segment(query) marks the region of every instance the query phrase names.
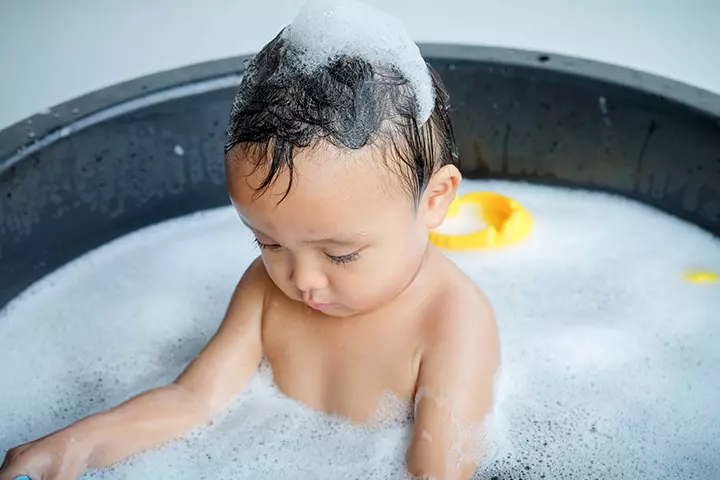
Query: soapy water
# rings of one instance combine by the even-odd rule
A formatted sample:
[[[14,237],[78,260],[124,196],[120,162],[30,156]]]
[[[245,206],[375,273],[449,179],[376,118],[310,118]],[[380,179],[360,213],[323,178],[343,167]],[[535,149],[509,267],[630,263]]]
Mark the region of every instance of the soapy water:
[[[644,478],[720,479],[720,348],[720,288],[686,282],[681,273],[690,266],[720,271],[720,241],[699,229],[642,205],[607,195],[510,183],[465,181],[462,190],[493,190],[516,199],[532,213],[536,224],[530,236],[510,248],[449,255],[489,295],[498,316],[503,354],[502,388],[498,392],[497,424],[503,439],[477,478]],[[0,450],[33,439],[88,414],[116,404],[141,391],[172,381],[210,338],[217,327],[238,278],[256,255],[251,236],[230,208],[221,208],[160,224],[132,234],[93,251],[36,283],[0,313]],[[314,411],[283,395],[273,386],[271,369],[265,364],[233,405],[210,426],[193,431],[186,438],[105,469],[89,473],[88,478],[329,478],[402,479],[404,457],[411,433],[408,403],[389,394],[381,401],[382,421],[366,427]]]
[[[488,226],[482,215],[483,211],[481,206],[475,203],[460,203],[456,216],[448,217],[435,231],[438,233],[450,235],[463,235],[475,232],[483,229]]]

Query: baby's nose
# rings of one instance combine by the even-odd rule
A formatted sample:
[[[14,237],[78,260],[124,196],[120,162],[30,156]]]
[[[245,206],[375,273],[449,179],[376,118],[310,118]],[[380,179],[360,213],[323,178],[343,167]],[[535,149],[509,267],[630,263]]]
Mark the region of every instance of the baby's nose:
[[[299,291],[303,292],[303,298],[312,291],[321,290],[327,287],[328,283],[327,277],[323,271],[312,264],[296,262],[296,263],[291,274],[291,281]]]

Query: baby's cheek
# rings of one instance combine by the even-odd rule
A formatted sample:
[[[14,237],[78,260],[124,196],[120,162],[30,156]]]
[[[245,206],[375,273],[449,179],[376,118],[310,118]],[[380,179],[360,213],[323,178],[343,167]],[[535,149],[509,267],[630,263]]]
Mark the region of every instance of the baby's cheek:
[[[263,262],[271,279],[279,289],[292,298],[294,298],[293,290],[290,280],[290,274],[289,267],[275,254],[272,253],[268,254],[262,254]]]
[[[351,308],[363,310],[373,303],[378,295],[378,291],[383,289],[382,280],[376,266],[367,264],[359,265],[352,269],[344,267],[335,267],[340,270],[330,277],[330,289],[335,297],[335,300]]]
[[[372,267],[366,274],[361,282],[357,282],[363,286],[359,291],[368,302],[384,302],[388,296],[392,296],[396,295],[398,290],[403,288],[406,275],[407,265],[402,254],[398,252],[399,253],[389,254],[382,258],[376,259],[376,263]]]

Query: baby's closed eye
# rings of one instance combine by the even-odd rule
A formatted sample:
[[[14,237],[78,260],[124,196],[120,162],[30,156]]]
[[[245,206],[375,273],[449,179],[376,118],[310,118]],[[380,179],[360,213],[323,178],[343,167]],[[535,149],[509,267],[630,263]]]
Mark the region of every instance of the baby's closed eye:
[[[360,258],[360,251],[355,251],[348,254],[340,255],[335,255],[325,254],[334,264],[343,265],[356,261]]]
[[[333,263],[339,265],[344,265],[356,261],[360,258],[360,250],[356,250],[346,254],[337,255],[324,252],[322,253]],[[265,250],[273,252],[280,250],[283,246],[273,243],[267,243],[263,242],[257,238],[253,240],[261,250]]]

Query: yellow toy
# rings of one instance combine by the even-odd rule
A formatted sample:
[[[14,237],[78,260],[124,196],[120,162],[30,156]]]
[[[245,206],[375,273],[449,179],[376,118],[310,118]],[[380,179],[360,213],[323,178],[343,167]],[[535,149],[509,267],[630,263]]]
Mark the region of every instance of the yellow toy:
[[[472,192],[455,198],[448,209],[447,217],[452,217],[458,214],[461,204],[476,204],[481,212],[482,218],[487,226],[479,230],[465,234],[447,234],[434,231],[430,232],[430,241],[441,248],[451,250],[466,250],[499,247],[509,245],[517,242],[529,234],[533,224],[532,215],[520,204],[511,198],[492,192]]]
[[[714,283],[720,280],[720,275],[712,271],[706,270],[695,270],[691,269],[685,271],[683,276],[687,280],[693,283],[701,284]]]

